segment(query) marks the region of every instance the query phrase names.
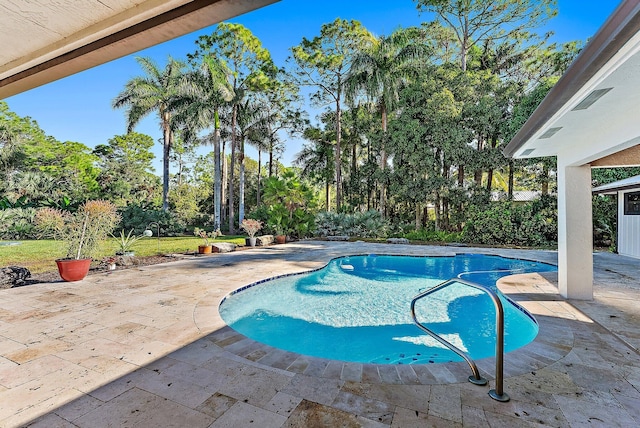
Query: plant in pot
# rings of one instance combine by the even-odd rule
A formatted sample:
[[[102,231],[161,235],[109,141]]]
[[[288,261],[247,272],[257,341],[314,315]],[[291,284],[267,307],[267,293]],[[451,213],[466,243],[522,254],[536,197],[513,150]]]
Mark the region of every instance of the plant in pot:
[[[284,244],[286,241],[286,237],[285,233],[287,220],[288,220],[286,208],[282,204],[277,204],[270,207],[269,212],[269,218],[267,222],[269,228],[274,232],[275,238],[276,243],[280,244]]]
[[[256,233],[262,229],[263,225],[261,221],[253,219],[243,219],[240,226],[248,235],[247,239],[250,246],[253,247],[256,245],[256,236],[255,238]]]
[[[212,245],[208,240],[213,239],[222,234],[218,231],[208,232],[202,229],[196,227],[194,230],[194,235],[203,239],[203,245],[198,246],[198,254],[212,254]]]
[[[121,220],[115,205],[108,201],[100,200],[84,202],[75,213],[49,208],[41,208],[36,214],[35,221],[36,227],[42,237],[51,238],[65,242],[67,249],[67,254],[65,258],[56,260],[60,275],[64,281],[77,281],[82,279],[87,275],[90,265],[92,256],[96,255],[102,243]]]

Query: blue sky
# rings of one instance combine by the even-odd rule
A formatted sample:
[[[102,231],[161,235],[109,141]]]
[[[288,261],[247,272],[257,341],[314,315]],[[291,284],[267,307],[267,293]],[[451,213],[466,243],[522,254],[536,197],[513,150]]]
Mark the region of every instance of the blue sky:
[[[22,116],[31,116],[46,133],[61,141],[78,141],[90,147],[107,142],[109,138],[126,132],[124,110],[112,110],[111,101],[122,89],[129,79],[142,73],[135,59],[136,56],[149,56],[163,66],[168,56],[181,59],[195,50],[195,41],[199,35],[212,33],[213,27],[199,31],[26,92],[6,99],[11,110]],[[283,0],[277,3],[231,20],[246,26],[257,36],[271,53],[277,65],[282,66],[289,53],[289,48],[300,43],[302,37],[312,38],[318,34],[322,24],[332,21],[337,17],[358,20],[370,31],[377,35],[387,35],[400,26],[407,27],[431,20],[431,15],[419,14],[413,0]],[[540,32],[553,31],[555,35],[552,40],[559,42],[585,40],[593,35],[620,2],[616,0],[558,0],[558,16],[550,21]],[[157,141],[161,138],[157,116],[152,114],[137,126],[135,130],[150,135]],[[302,147],[302,140],[287,141],[287,148],[282,161],[287,166]],[[161,154],[160,145],[156,143],[154,164],[157,174],[161,172]],[[257,159],[257,154],[248,148],[247,155]]]

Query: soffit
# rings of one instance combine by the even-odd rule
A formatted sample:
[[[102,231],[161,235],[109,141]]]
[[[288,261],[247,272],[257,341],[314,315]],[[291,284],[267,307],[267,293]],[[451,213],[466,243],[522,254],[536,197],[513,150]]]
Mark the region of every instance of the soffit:
[[[636,0],[625,0],[608,19],[514,138],[509,142],[504,151],[508,156],[519,158],[563,155],[565,164],[582,165],[640,144],[640,122],[636,119],[640,94],[640,2]],[[610,88],[608,92],[586,109],[574,109],[595,90]],[[549,137],[549,132],[554,130],[553,135]]]
[[[20,0],[0,0],[0,43],[3,47],[0,51],[0,99],[14,94],[177,37],[275,2],[280,0],[40,0],[36,1]]]

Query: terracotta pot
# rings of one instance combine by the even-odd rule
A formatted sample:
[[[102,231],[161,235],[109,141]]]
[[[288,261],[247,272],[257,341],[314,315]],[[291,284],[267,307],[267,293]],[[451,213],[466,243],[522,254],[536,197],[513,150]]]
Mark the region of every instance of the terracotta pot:
[[[212,252],[212,245],[209,245],[207,246],[202,245],[198,247],[198,250],[199,254],[211,254]]]
[[[91,259],[90,258],[86,259],[82,259],[78,260],[74,259],[60,259],[56,260],[60,276],[65,281],[69,282],[78,281],[84,279],[88,273],[90,267]]]
[[[276,235],[275,238],[277,244],[285,244],[286,242],[286,235]]]

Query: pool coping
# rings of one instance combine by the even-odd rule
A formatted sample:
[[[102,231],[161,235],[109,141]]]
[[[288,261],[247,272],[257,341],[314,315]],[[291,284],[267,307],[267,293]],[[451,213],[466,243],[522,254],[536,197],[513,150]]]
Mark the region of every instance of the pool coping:
[[[225,325],[209,335],[208,339],[221,350],[259,365],[291,373],[312,376],[326,379],[359,382],[369,384],[414,385],[435,385],[467,382],[472,372],[465,361],[427,364],[381,364],[350,362],[311,356],[283,350],[254,340],[236,331],[225,323],[219,313],[219,307],[228,297],[269,280],[314,272],[323,269],[332,261],[341,258],[368,255],[363,253],[344,255],[332,258],[323,266],[298,272],[293,272],[259,280],[230,291],[215,302],[209,302],[203,306],[210,310],[215,306],[216,316]],[[499,290],[518,307],[526,309],[538,324],[539,332],[531,343],[504,354],[504,378],[521,375],[544,368],[565,357],[573,347],[573,332],[565,328],[566,316],[560,324],[555,317],[545,316],[551,314],[535,314],[513,297],[540,290],[528,290],[522,283],[515,294],[501,283],[511,283],[513,278],[526,277],[539,273],[509,275],[500,279],[497,285]],[[495,379],[495,357],[474,360],[482,376],[490,381]],[[497,256],[518,260],[524,260],[556,266],[555,264],[533,258],[511,257],[488,253],[451,252],[451,255],[405,255],[411,257],[448,257],[467,254]],[[376,253],[377,256],[401,256],[396,253]]]

